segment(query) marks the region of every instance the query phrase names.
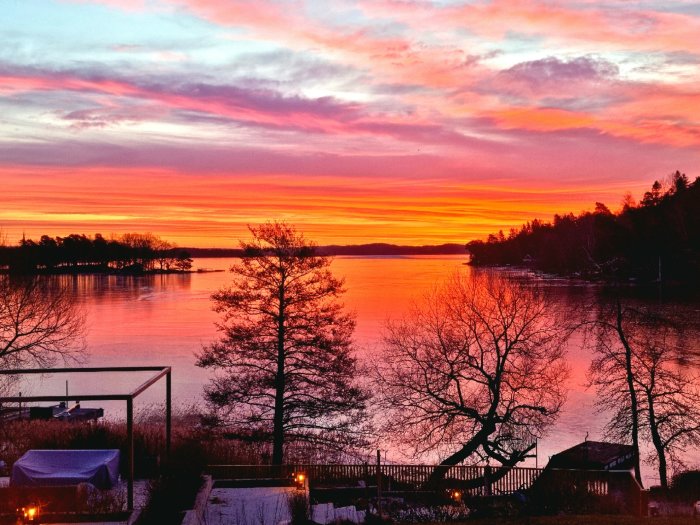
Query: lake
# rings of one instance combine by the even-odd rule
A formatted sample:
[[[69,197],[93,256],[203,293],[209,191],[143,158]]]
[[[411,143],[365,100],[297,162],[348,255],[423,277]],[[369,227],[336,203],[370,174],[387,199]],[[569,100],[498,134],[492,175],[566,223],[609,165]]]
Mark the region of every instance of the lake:
[[[232,281],[229,272],[132,276],[98,275],[62,276],[70,286],[86,314],[88,327],[87,341],[89,355],[85,366],[119,366],[168,365],[173,367],[173,393],[176,404],[184,407],[201,402],[202,389],[212,372],[195,367],[195,354],[202,346],[218,337],[215,326],[219,315],[211,310],[210,294]],[[347,292],[344,297],[345,306],[357,315],[356,343],[359,357],[376,356],[381,346],[381,334],[386,319],[401,316],[412,302],[454,272],[475,271],[464,264],[465,256],[441,256],[367,257],[336,257],[332,265],[333,274],[345,278]],[[539,466],[545,464],[549,455],[588,439],[601,439],[605,416],[594,412],[594,392],[585,389],[586,372],[593,354],[582,347],[580,338],[574,338],[569,345],[568,358],[572,371],[567,403],[556,425],[539,444]],[[148,374],[101,374],[92,376],[67,376],[71,394],[128,392],[140,383]],[[579,301],[594,294],[593,287],[586,285],[574,286],[564,280],[547,280],[547,284],[559,301]],[[64,394],[66,376],[54,376],[21,385],[24,395],[43,393]],[[137,400],[137,410],[163,401],[164,385],[157,385]],[[228,270],[234,259],[196,259],[193,267]],[[120,417],[123,413],[121,405],[102,403],[110,417]],[[645,465],[645,479],[654,482],[653,469]],[[396,456],[388,444],[389,460],[401,461],[406,459]],[[694,451],[687,459],[696,464],[699,455]]]

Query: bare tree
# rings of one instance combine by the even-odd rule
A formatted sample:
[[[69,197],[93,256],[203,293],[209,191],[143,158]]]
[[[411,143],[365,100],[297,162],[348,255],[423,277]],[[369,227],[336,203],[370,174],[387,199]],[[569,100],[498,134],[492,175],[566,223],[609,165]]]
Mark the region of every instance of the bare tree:
[[[700,404],[700,378],[697,374],[684,369],[680,362],[674,348],[664,343],[663,339],[659,340],[657,332],[655,340],[648,341],[641,356],[640,372],[637,376],[636,382],[644,400],[645,405],[643,415],[646,420],[646,432],[654,447],[656,453],[655,462],[658,468],[660,483],[663,489],[668,489],[668,471],[670,461],[678,460],[678,456],[687,446],[700,446],[700,416],[697,411]]]
[[[368,394],[356,384],[357,363],[351,352],[352,335],[355,325],[353,317],[345,312],[338,298],[343,292],[343,282],[332,275],[329,269],[330,258],[315,255],[315,247],[292,227],[282,223],[270,223],[251,229],[253,241],[240,243],[244,253],[241,261],[232,267],[235,278],[233,285],[214,294],[215,310],[223,314],[223,321],[217,326],[223,337],[204,348],[198,357],[198,366],[216,369],[219,373],[205,391],[209,401],[222,411],[229,424],[271,433],[273,445],[272,464],[282,464],[285,442],[290,438],[326,442],[336,439],[347,439],[351,442],[358,424],[363,418]]]
[[[639,396],[635,385],[634,350],[629,337],[630,325],[642,326],[645,322],[638,312],[624,307],[618,297],[612,306],[603,306],[596,318],[586,326],[593,329],[597,354],[591,364],[589,374],[589,385],[595,387],[598,393],[597,405],[599,409],[613,414],[606,428],[607,435],[615,439],[631,440],[634,452],[634,471],[637,482],[642,485],[640,462],[640,447]],[[590,336],[590,329],[586,334]]]
[[[606,429],[609,435],[624,439],[634,435],[635,429],[641,439],[648,440],[654,448],[653,462],[658,468],[660,485],[668,489],[668,471],[670,465],[686,447],[700,445],[700,415],[696,412],[700,402],[700,379],[694,366],[686,361],[678,342],[688,335],[683,329],[655,313],[641,309],[621,307],[618,299],[616,308],[615,337],[609,338],[610,326],[603,323],[599,325],[597,354],[590,371],[591,384],[597,388],[599,408],[612,413]]]
[[[67,360],[80,357],[84,349],[84,316],[67,290],[56,281],[40,277],[18,278],[7,276],[0,276],[0,368],[9,369],[25,366],[50,367],[58,360]]]
[[[417,455],[433,450],[445,456],[441,465],[455,465],[472,457],[493,459],[502,465],[496,477],[524,459],[533,448],[536,440],[555,420],[565,399],[565,382],[569,372],[564,360],[564,345],[569,333],[566,323],[562,322],[555,305],[545,299],[537,288],[492,273],[456,275],[442,287],[427,297],[423,304],[415,305],[407,317],[388,324],[384,354],[375,371],[383,409],[387,411],[385,431],[411,446]],[[435,480],[445,475],[446,469],[435,469]]]

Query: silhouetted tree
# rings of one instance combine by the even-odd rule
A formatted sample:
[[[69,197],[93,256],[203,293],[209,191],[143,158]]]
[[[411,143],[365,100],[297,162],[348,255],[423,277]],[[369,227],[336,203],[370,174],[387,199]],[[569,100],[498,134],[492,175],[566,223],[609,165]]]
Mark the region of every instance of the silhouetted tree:
[[[253,240],[241,243],[243,258],[231,268],[235,278],[233,285],[214,294],[215,310],[223,315],[223,321],[217,326],[222,335],[218,341],[204,348],[198,357],[197,365],[221,372],[206,389],[206,396],[213,406],[220,409],[229,424],[270,432],[273,444],[272,464],[282,464],[285,443],[289,438],[322,442],[336,439],[352,441],[363,418],[368,394],[354,383],[358,365],[351,353],[351,339],[355,324],[353,317],[345,313],[338,299],[343,292],[343,282],[329,272],[330,258],[315,255],[315,246],[289,225],[276,222],[250,228]]]
[[[642,200],[642,206],[654,206],[658,205],[661,201],[662,195],[662,185],[658,180],[653,183],[651,190],[645,193]]]
[[[83,316],[67,289],[54,281],[36,277],[26,278],[12,278],[8,276],[0,276],[0,368],[8,369],[26,366],[49,367],[58,359],[66,360],[79,357],[84,349],[84,321]]]
[[[688,446],[697,447],[700,443],[700,416],[697,409],[700,404],[700,376],[689,367],[682,366],[675,348],[670,343],[667,330],[661,330],[647,334],[642,344],[642,351],[640,355],[639,371],[635,379],[644,402],[642,414],[645,420],[645,431],[655,450],[655,459],[662,488],[668,489],[668,473],[670,465]]]
[[[501,474],[525,458],[535,445],[535,441],[554,422],[565,399],[565,381],[569,373],[564,361],[564,343],[570,332],[554,304],[545,300],[537,288],[492,274],[456,275],[441,288],[428,296],[422,304],[415,305],[405,318],[389,323],[385,339],[385,349],[376,366],[376,378],[382,407],[386,412],[384,430],[399,440],[412,446],[416,454],[434,450],[446,455],[441,465],[455,465],[475,456],[495,460],[502,465]],[[445,474],[445,469],[437,469],[433,476],[434,482]]]
[[[597,356],[592,363],[589,376],[598,393],[597,406],[612,414],[607,426],[608,435],[620,439],[632,439],[638,454],[640,438],[648,440],[655,449],[654,462],[657,466],[661,486],[667,490],[669,463],[686,447],[700,445],[700,417],[696,408],[700,403],[700,380],[693,366],[684,366],[684,358],[677,343],[687,334],[659,315],[646,310],[622,307],[618,299],[615,308],[615,320],[611,322],[603,320],[597,321]],[[640,483],[638,460],[634,471]]]
[[[634,473],[638,483],[642,484],[640,465],[640,403],[635,381],[635,358],[633,344],[630,340],[628,324],[643,322],[634,310],[623,308],[619,297],[612,306],[608,306],[609,311],[600,311],[592,324],[597,355],[592,361],[589,371],[589,383],[596,388],[598,395],[597,405],[601,410],[610,411],[613,415],[607,426],[608,435],[625,441],[631,440],[635,456],[634,461]]]
[[[178,271],[187,271],[191,270],[193,262],[189,255],[187,251],[176,251],[174,258],[170,260],[172,261],[167,267],[168,271],[173,268]]]

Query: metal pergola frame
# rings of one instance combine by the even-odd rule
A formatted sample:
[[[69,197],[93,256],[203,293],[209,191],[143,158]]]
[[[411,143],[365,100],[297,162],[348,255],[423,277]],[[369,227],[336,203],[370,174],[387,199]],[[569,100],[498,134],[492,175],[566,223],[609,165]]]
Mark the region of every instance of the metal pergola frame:
[[[157,372],[131,392],[126,394],[85,394],[68,396],[71,400],[80,401],[126,401],[127,435],[128,503],[128,510],[133,512],[134,506],[134,441],[133,400],[165,375],[166,383],[166,456],[170,455],[172,423],[172,391],[171,366],[142,366],[140,367],[96,367],[74,368],[31,369],[0,370],[0,375],[17,375],[73,373],[128,372]],[[0,404],[7,402],[12,403],[66,401],[66,395],[41,395],[37,396],[6,396],[0,397]]]

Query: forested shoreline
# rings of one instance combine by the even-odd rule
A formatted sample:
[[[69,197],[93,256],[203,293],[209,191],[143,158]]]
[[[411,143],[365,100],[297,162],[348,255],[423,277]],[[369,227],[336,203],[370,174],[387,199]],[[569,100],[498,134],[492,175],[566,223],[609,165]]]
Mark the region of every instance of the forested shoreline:
[[[0,246],[0,272],[15,274],[113,273],[137,274],[150,273],[179,273],[191,271],[192,261],[189,253],[152,234],[128,233],[115,238],[107,239],[98,233],[93,238],[82,234],[72,234],[64,237],[43,235],[37,242],[31,239],[22,239],[18,246]]]
[[[245,254],[241,248],[179,248],[153,234],[128,233],[108,240],[99,233],[92,237],[81,234],[72,234],[64,237],[43,235],[38,241],[23,238],[17,246],[0,246],[0,273],[27,274],[86,273],[174,273],[192,271],[192,258],[240,258]],[[316,246],[316,254],[327,256],[386,256],[466,254],[464,245],[452,243],[426,246],[407,246],[382,243],[373,244]]]
[[[315,251],[318,255],[331,256],[402,256],[425,255],[466,255],[465,244],[447,243],[436,245],[428,245],[416,246],[385,243],[369,243],[354,245],[321,245],[315,247]],[[238,258],[243,256],[244,251],[240,248],[189,248],[183,248],[188,251],[193,258]]]
[[[604,204],[596,202],[595,211],[578,214],[555,215],[552,222],[534,220],[523,225],[519,230],[513,229],[506,235],[502,232],[490,235],[486,241],[473,241],[465,245],[471,256],[470,264],[477,266],[497,266],[510,265],[528,267],[538,271],[581,278],[646,283],[659,282],[700,285],[700,176],[691,183],[686,175],[677,171],[665,183],[656,181],[637,204],[629,193],[624,197],[622,209],[615,214]]]

